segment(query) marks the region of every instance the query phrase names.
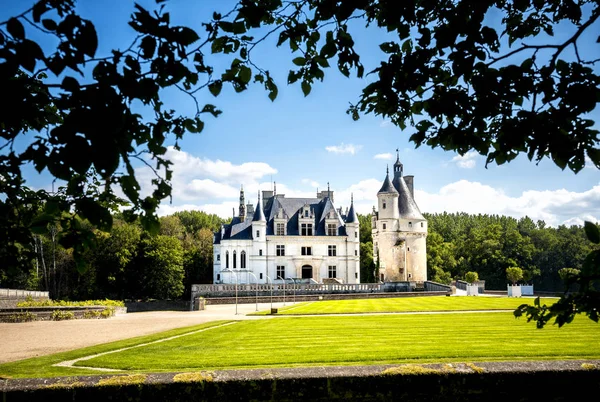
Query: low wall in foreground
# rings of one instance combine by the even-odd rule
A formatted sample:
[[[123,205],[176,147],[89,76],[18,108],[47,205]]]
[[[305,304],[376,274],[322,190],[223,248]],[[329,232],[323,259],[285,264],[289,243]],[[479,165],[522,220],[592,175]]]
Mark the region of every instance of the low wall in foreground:
[[[31,380],[0,380],[0,391],[4,402],[63,400],[88,402],[114,400],[145,401],[272,401],[276,400],[345,401],[540,401],[548,402],[559,401],[592,400],[600,393],[600,361],[588,362],[559,362],[544,362],[486,363],[445,365],[325,367],[242,370],[230,370],[191,375],[185,382],[177,382],[178,378],[174,373],[139,375],[123,379],[130,384],[120,385],[109,375]]]

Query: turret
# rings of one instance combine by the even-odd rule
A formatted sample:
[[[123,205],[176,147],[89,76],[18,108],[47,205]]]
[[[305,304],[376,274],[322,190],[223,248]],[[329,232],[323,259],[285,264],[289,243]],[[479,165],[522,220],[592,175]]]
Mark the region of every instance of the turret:
[[[349,241],[359,242],[359,220],[354,208],[353,201],[353,196],[351,193],[351,205],[346,217],[346,222],[345,222],[347,230],[346,230],[349,237]]]
[[[252,235],[254,240],[262,241],[266,241],[266,219],[263,211],[262,204],[260,198],[260,192],[259,190],[258,197],[257,207],[254,213],[252,220]]]
[[[378,199],[379,207],[379,213],[378,220],[391,219],[398,219],[398,192],[392,183],[389,176],[389,168],[386,168],[386,176],[384,180],[383,184],[377,195]]]

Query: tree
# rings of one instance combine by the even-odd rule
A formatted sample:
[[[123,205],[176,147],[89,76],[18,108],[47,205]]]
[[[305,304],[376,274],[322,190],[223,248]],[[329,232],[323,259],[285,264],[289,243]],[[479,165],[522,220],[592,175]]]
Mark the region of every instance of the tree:
[[[563,268],[558,271],[558,273],[562,281],[567,285],[571,282],[575,281],[579,276],[581,271],[577,269],[573,268]]]
[[[465,274],[465,281],[471,284],[475,283],[475,282],[479,281],[479,278],[478,273],[473,271],[470,271]]]
[[[181,245],[177,239],[173,237],[161,235],[149,236],[141,240],[139,254],[135,263],[136,267],[131,273],[135,273],[137,278],[136,287],[130,290],[145,298],[169,299],[173,298],[177,298],[183,294],[184,290],[183,279],[184,279],[183,258],[183,251]]]
[[[508,280],[514,285],[523,278],[523,271],[521,268],[517,267],[510,267],[506,269],[506,275]]]
[[[213,104],[199,104],[197,95],[205,90],[218,97],[224,85],[231,85],[237,93],[246,90],[252,81],[264,86],[273,101],[279,90],[269,73],[253,62],[251,53],[268,42],[263,39],[277,35],[277,45],[289,45],[296,68],[288,74],[288,83],[298,83],[306,96],[316,81],[323,80],[332,60],[342,74],[363,77],[365,72],[352,37],[360,23],[379,26],[395,38],[378,45],[386,58],[371,73],[371,79],[348,112],[355,119],[369,112],[386,118],[402,129],[410,125],[412,143],[464,153],[473,150],[487,157],[487,163],[503,164],[523,153],[531,160],[549,158],[561,168],[579,172],[588,158],[600,168],[599,133],[589,115],[599,103],[600,78],[595,67],[600,60],[586,57],[598,52],[580,52],[581,43],[596,43],[600,8],[598,0],[555,0],[483,1],[419,0],[396,2],[376,0],[335,1],[323,0],[273,1],[240,0],[228,14],[214,13],[212,20],[203,24],[203,40],[193,28],[173,26],[161,5],[153,14],[137,4],[130,25],[137,35],[132,44],[105,56],[97,56],[98,38],[93,24],[77,15],[74,0],[39,0],[31,9],[0,23],[0,83],[7,107],[0,109],[1,135],[5,140],[0,157],[0,209],[8,212],[1,221],[0,233],[7,233],[9,251],[33,245],[31,230],[60,220],[66,234],[59,240],[67,248],[72,246],[80,270],[82,250],[94,242],[93,232],[80,230],[74,217],[64,217],[61,212],[70,211],[105,231],[113,224],[109,206],[115,204],[114,187],[120,187],[131,205],[124,216],[131,221],[140,213],[142,226],[157,232],[156,211],[160,201],[170,195],[171,163],[164,158],[166,137],[172,136],[176,142],[187,132],[203,131],[202,112],[217,116],[220,112]],[[43,213],[33,219],[20,206],[29,202],[29,191],[23,181],[21,166],[29,163],[67,183],[65,195],[44,205]],[[189,95],[197,110],[193,117],[181,116],[165,107],[160,94],[165,88],[177,88]],[[152,194],[142,198],[132,162],[150,163],[157,173]],[[58,40],[56,49],[42,49],[24,29],[30,25]],[[222,73],[204,62],[206,49],[231,58],[231,62]],[[22,152],[11,146],[28,131],[39,132]],[[132,103],[147,107],[154,118],[146,120],[129,108]],[[89,174],[105,185],[87,189]],[[492,279],[499,278],[501,264],[494,264]],[[50,200],[50,194],[36,194],[43,201]],[[553,36],[558,25],[566,35]],[[10,263],[27,265],[18,259]],[[19,229],[24,222],[28,230]]]

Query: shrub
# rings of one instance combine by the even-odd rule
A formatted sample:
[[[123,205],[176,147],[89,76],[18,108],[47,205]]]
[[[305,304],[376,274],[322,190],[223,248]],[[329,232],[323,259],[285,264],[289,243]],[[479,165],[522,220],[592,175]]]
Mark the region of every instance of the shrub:
[[[124,385],[143,384],[147,377],[147,375],[141,374],[133,374],[135,375],[120,376],[116,376],[102,379],[98,382],[97,386],[117,386]]]
[[[514,285],[523,278],[523,271],[521,268],[517,267],[511,267],[506,269],[506,271],[507,279]]]
[[[75,317],[73,312],[60,310],[54,310],[51,316],[51,320],[55,321],[68,320],[74,319]]]
[[[84,307],[89,306],[96,306],[119,307],[124,307],[125,305],[123,301],[104,299],[106,300],[98,300],[76,301],[52,300],[42,300],[38,301],[32,300],[28,300],[21,302],[17,303],[17,307],[40,307],[73,306],[80,306]]]
[[[472,271],[465,273],[465,281],[471,284],[472,284],[478,281],[479,280],[478,273],[473,271]]]
[[[37,315],[35,313],[27,312],[20,312],[22,313],[18,313],[6,316],[5,321],[8,322],[12,322],[16,323],[21,322],[28,322],[33,321],[37,319]]]

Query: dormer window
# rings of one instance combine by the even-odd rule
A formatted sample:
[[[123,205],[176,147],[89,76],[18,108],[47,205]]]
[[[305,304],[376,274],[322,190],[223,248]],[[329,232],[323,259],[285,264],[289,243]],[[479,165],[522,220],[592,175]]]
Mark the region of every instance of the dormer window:
[[[329,236],[333,236],[337,235],[337,226],[334,224],[328,224],[327,227],[327,235]]]
[[[305,210],[304,212],[304,216],[307,217],[309,217],[309,210]]]
[[[302,225],[301,223],[301,235],[304,236],[312,236],[313,234],[313,225],[311,224],[307,224],[303,223]]]

